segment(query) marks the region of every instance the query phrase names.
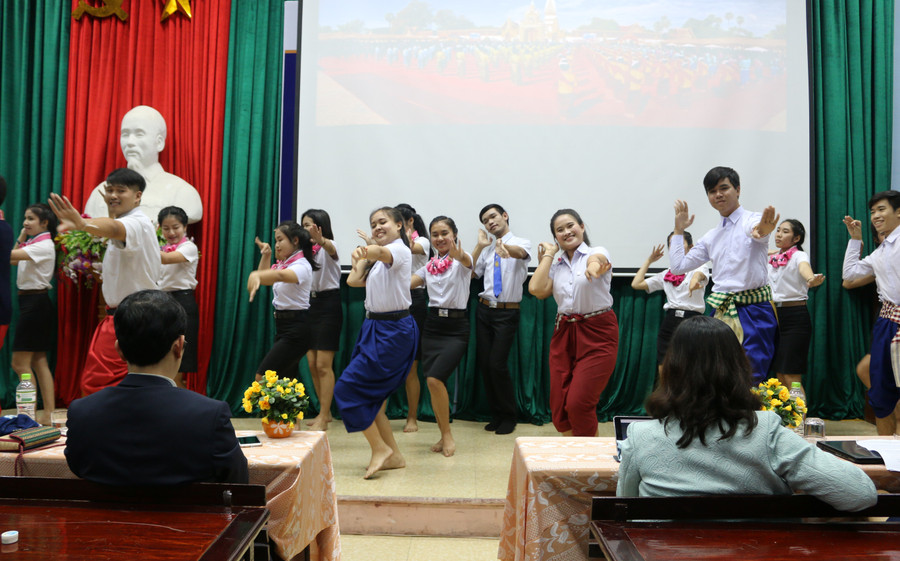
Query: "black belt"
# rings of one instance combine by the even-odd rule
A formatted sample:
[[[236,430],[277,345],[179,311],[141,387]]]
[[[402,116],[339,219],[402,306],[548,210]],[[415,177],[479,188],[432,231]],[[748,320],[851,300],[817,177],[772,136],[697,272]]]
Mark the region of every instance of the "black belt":
[[[479,296],[479,301],[481,304],[493,309],[520,309],[520,302],[502,302],[489,300]]]
[[[702,312],[695,311],[675,308],[670,308],[666,310],[666,314],[669,316],[681,318],[688,317],[692,317],[696,315],[702,315]]]
[[[22,296],[23,295],[32,295],[47,294],[49,291],[49,289],[22,289],[18,291],[18,295]]]
[[[366,318],[374,320],[397,320],[402,319],[409,316],[410,314],[409,310],[403,310],[403,311],[384,313],[366,312]]]
[[[429,316],[447,318],[463,318],[467,317],[467,310],[463,309],[452,309],[433,307],[429,307],[428,310]]]
[[[310,298],[326,298],[340,295],[340,288],[336,288],[322,291],[310,291]]]
[[[195,290],[191,289],[182,289],[180,290],[168,291],[169,294],[175,296],[173,295],[193,294]]]
[[[274,315],[275,319],[292,319],[305,317],[308,313],[308,310],[275,310]]]

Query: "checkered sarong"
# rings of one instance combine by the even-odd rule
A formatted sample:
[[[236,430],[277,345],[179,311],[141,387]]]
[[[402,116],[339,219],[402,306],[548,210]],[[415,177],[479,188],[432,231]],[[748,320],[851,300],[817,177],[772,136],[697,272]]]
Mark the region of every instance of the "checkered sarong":
[[[900,329],[898,329],[890,344],[890,355],[892,368],[896,385],[900,388]],[[900,306],[883,300],[880,317],[887,319],[893,323],[900,324]]]
[[[768,285],[764,286],[754,289],[738,292],[712,292],[706,301],[715,311],[714,317],[726,323],[735,333],[738,339],[742,344],[744,336],[737,309],[738,304],[745,305],[773,301],[772,288]]]

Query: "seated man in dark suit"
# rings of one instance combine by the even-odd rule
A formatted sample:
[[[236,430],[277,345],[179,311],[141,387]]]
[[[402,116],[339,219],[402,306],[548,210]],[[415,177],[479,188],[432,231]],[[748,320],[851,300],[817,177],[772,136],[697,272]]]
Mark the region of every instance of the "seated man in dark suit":
[[[114,318],[116,348],[128,366],[128,374],[119,384],[72,402],[68,411],[68,433],[65,453],[69,467],[77,476],[99,483],[117,485],[173,485],[194,482],[248,483],[248,463],[240,448],[230,421],[231,412],[227,404],[175,386],[174,379],[178,372],[185,343],[186,316],[182,307],[168,294],[154,290],[144,290],[128,296],[117,308]]]

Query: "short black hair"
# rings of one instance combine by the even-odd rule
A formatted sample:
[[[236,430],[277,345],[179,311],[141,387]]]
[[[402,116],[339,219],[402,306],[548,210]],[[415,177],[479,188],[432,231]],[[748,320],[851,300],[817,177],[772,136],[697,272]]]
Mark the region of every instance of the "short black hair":
[[[482,208],[478,215],[478,219],[479,223],[482,223],[482,218],[484,214],[488,211],[493,208],[497,210],[500,215],[506,213],[505,209],[500,205],[495,203],[493,204],[489,204]]]
[[[139,173],[133,170],[126,168],[119,168],[114,170],[107,176],[106,183],[110,185],[118,185],[123,186],[142,192],[146,189],[146,182],[143,176]]]
[[[717,186],[722,180],[727,178],[734,187],[740,187],[740,179],[738,173],[732,168],[723,166],[719,166],[711,169],[706,175],[703,180],[704,189],[707,193]]]
[[[683,239],[689,246],[693,246],[692,235],[687,231],[683,231]],[[671,244],[670,242],[672,237],[675,233],[673,230],[667,237],[666,245],[668,248]]]
[[[900,208],[900,191],[892,190],[888,190],[876,193],[869,199],[868,206],[871,209],[877,203],[882,200],[886,200],[893,210]]]
[[[169,216],[173,216],[186,228],[188,225],[188,218],[186,212],[181,207],[175,206],[167,206],[158,213],[157,222],[161,226],[163,221]]]
[[[129,295],[118,306],[114,315],[114,326],[119,348],[126,362],[139,366],[149,366],[161,362],[176,340],[186,333],[187,317],[184,308],[168,293],[158,290],[144,290]]]

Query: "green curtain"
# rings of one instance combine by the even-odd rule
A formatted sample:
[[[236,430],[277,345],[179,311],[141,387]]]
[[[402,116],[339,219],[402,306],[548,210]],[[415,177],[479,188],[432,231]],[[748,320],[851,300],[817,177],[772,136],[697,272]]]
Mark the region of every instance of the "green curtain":
[[[280,104],[282,78],[283,2],[232,2],[230,29],[220,221],[220,255],[217,280],[215,335],[208,376],[207,395],[229,402],[237,413],[243,392],[253,379],[259,361],[265,353],[274,336],[270,289],[262,289],[251,304],[245,289],[249,273],[256,268],[259,257],[254,241],[254,235],[271,243],[278,205]]]
[[[71,8],[68,3],[55,0],[0,2],[0,115],[0,173],[8,182],[8,193],[2,208],[15,236],[21,227],[25,208],[32,203],[47,201],[50,192],[61,184],[63,161],[70,14]],[[17,304],[14,296],[13,321],[0,355],[0,401],[4,408],[15,406],[14,389],[19,380],[11,368],[12,339],[15,332]],[[12,267],[11,281],[14,289],[16,267]]]
[[[868,219],[867,199],[874,193],[889,188],[891,179],[893,11],[893,1],[828,0],[810,2],[810,40],[815,148],[814,161],[816,266],[829,278],[825,284],[812,292],[810,309],[814,322],[810,369],[805,384],[811,406],[810,414],[831,419],[860,417],[863,412],[864,388],[855,375],[855,364],[868,350],[872,320],[872,292],[865,290],[847,291],[841,288],[841,268],[848,235],[841,221],[847,213],[866,223]],[[873,249],[869,227],[864,229],[866,251]]]

